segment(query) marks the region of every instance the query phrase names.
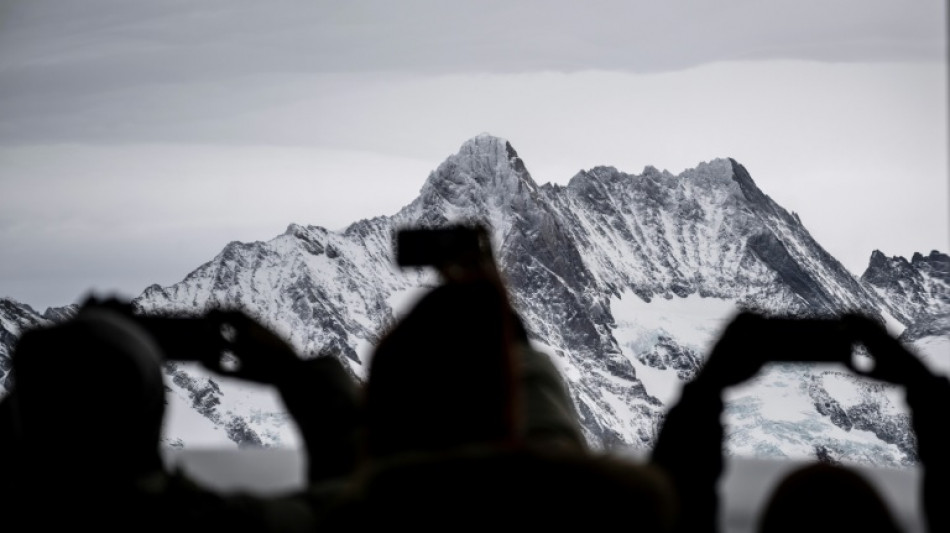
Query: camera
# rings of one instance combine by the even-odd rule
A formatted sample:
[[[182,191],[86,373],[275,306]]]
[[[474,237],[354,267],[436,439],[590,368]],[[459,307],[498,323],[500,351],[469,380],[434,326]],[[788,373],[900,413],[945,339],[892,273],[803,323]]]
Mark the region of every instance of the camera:
[[[151,335],[169,361],[199,362],[211,365],[217,365],[228,346],[227,327],[206,317],[172,317],[138,316],[134,319]]]
[[[487,254],[485,232],[481,227],[473,226],[456,225],[443,228],[414,228],[399,230],[396,236],[396,261],[399,266],[409,267],[428,266],[441,267],[445,265],[471,263],[479,260]]]
[[[777,317],[764,320],[758,333],[764,341],[769,342],[769,362],[810,362],[839,363],[850,365],[855,341],[847,332],[840,321],[836,319]]]
[[[228,342],[233,339],[226,335],[229,331],[226,324],[207,315],[201,316],[186,316],[182,314],[143,315],[136,312],[131,302],[114,297],[102,298],[90,295],[80,306],[80,312],[102,310],[118,314],[140,326],[156,343],[168,361],[216,363],[228,349]]]

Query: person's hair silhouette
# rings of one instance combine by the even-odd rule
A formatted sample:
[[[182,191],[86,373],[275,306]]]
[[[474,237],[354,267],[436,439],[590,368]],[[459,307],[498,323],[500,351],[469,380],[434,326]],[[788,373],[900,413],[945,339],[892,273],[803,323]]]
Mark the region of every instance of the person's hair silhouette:
[[[782,480],[773,492],[760,520],[759,529],[760,533],[861,531],[888,532],[900,531],[885,502],[871,484],[853,470],[824,463],[814,463],[793,471]]]
[[[133,478],[162,467],[158,450],[164,407],[164,388],[161,368],[163,357],[153,339],[134,321],[114,311],[103,309],[86,309],[73,320],[55,326],[26,332],[17,343],[13,359],[16,392],[15,405],[19,437],[35,474],[50,476],[82,475],[91,483]]]
[[[372,358],[366,389],[366,409],[369,453],[376,458],[400,453],[445,450],[470,444],[496,444],[508,442],[514,439],[516,418],[513,353],[513,321],[504,295],[495,283],[480,280],[442,285],[426,295],[399,324],[382,339]]]

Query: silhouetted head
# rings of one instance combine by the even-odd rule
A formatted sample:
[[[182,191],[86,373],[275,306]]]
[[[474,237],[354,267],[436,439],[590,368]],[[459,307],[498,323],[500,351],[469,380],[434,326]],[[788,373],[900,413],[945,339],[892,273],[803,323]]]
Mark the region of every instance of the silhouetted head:
[[[44,474],[93,471],[102,476],[135,476],[161,466],[158,449],[164,405],[164,388],[161,370],[162,359],[160,351],[150,336],[132,320],[116,312],[103,309],[89,309],[83,311],[74,319],[59,325],[25,332],[16,346],[13,358],[16,393],[16,413],[20,436],[29,457]]]
[[[759,528],[760,533],[795,532],[807,531],[811,533],[853,531],[898,532],[898,528],[885,502],[871,484],[855,472],[842,467],[823,463],[817,463],[797,470],[786,476],[773,493],[760,521]]]
[[[513,327],[512,314],[504,293],[497,284],[486,281],[445,284],[426,295],[414,308],[379,344],[372,358],[366,390],[367,428],[370,454],[379,457],[405,452],[422,452],[448,449],[469,444],[505,443],[512,441],[515,430],[512,343]]]

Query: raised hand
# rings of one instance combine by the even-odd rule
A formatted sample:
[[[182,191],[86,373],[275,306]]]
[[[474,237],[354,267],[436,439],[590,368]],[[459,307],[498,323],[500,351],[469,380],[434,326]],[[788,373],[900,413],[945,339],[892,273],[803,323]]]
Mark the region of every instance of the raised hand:
[[[861,370],[851,366],[851,370],[861,375],[903,386],[909,386],[927,379],[932,375],[923,362],[916,356],[905,348],[898,340],[894,338],[878,323],[864,316],[852,314],[842,317],[841,321],[844,327],[855,340],[865,346],[874,360],[874,366],[869,370]]]
[[[206,318],[221,330],[224,351],[232,354],[237,361],[235,367],[225,367],[220,356],[204,364],[220,374],[265,384],[278,385],[287,380],[299,369],[301,361],[293,348],[278,335],[246,314],[240,311],[230,311],[212,310]]]
[[[723,332],[710,353],[701,370],[695,379],[694,384],[719,391],[727,387],[737,385],[753,377],[761,368],[765,359],[762,353],[768,349],[765,328],[767,319],[755,313],[743,312],[736,316]]]

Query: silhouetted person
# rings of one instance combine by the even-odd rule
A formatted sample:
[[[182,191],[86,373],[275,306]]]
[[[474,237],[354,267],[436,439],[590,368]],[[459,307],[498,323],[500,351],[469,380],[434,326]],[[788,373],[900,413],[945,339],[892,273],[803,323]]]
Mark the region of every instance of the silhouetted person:
[[[39,530],[90,529],[101,531],[206,531],[210,529],[233,531],[305,531],[313,528],[313,514],[309,506],[297,499],[261,498],[238,495],[223,497],[199,486],[180,473],[165,472],[158,450],[164,406],[164,388],[161,367],[164,358],[154,338],[129,316],[112,309],[94,306],[82,309],[75,319],[50,327],[28,331],[20,338],[13,355],[15,388],[10,397],[16,455],[5,459],[15,468],[4,503],[5,527],[21,527]]]
[[[872,485],[856,472],[840,466],[821,463],[816,463],[795,470],[781,481],[772,494],[760,519],[758,531],[765,533],[835,532],[850,531],[892,533],[900,531],[886,503]]]
[[[950,448],[950,420],[947,416],[947,411],[950,407],[950,381],[947,377],[934,375],[920,359],[908,350],[877,323],[860,316],[845,316],[843,322],[856,340],[865,346],[875,362],[871,370],[864,372],[867,376],[901,386],[905,389],[907,403],[910,409],[912,426],[916,435],[918,456],[922,472],[922,509],[928,529],[931,533],[950,531]]]
[[[444,284],[425,295],[397,326],[384,337],[375,350],[370,366],[366,388],[366,415],[369,453],[374,458],[389,457],[400,453],[442,451],[461,446],[484,444],[510,444],[514,442],[519,398],[515,386],[514,340],[511,320],[504,297],[494,284],[485,280]]]
[[[213,310],[187,329],[203,339],[181,342],[173,326],[166,332],[161,318],[143,317],[138,320],[148,324],[165,350],[173,355],[177,351],[187,352],[186,359],[197,358],[208,368],[228,377],[275,386],[301,434],[306,451],[307,485],[302,492],[292,492],[279,497],[255,498],[248,496],[228,496],[227,504],[254,518],[262,518],[264,528],[281,531],[310,529],[323,507],[336,499],[358,466],[360,447],[359,438],[362,425],[359,390],[354,380],[338,359],[326,354],[303,360],[284,339],[241,310]],[[223,368],[221,354],[230,353],[236,366]]]
[[[462,431],[482,431],[492,424],[494,436],[469,434],[447,435],[459,428],[445,427],[430,443],[435,448],[443,447],[439,441],[508,440],[549,449],[586,450],[586,443],[565,381],[549,357],[532,347],[522,321],[512,307],[493,254],[488,231],[483,226],[448,226],[442,229],[400,231],[397,235],[396,261],[403,266],[430,266],[439,271],[446,283],[425,297],[381,343],[372,363],[367,391],[371,449],[379,443],[373,434],[395,435],[402,430],[407,436],[419,432],[398,428],[407,415],[385,401],[373,401],[377,397],[394,398],[406,404],[416,402],[420,424],[427,427],[434,418],[470,421]],[[420,389],[396,390],[404,378],[423,385]],[[439,414],[430,409],[442,407],[446,413],[459,408],[456,415]],[[431,398],[440,398],[439,404],[432,406]],[[448,382],[443,393],[438,387]]]
[[[371,470],[352,489],[349,500],[335,509],[320,529],[327,531],[374,531],[387,530],[438,531],[455,530],[590,531],[620,529],[645,533],[669,532],[675,511],[673,493],[665,474],[658,469],[609,458],[577,453],[547,452],[534,448],[487,448],[469,447],[448,452],[401,456]]]
[[[525,333],[508,303],[503,287],[492,278],[475,275],[455,278],[426,295],[381,342],[373,357],[365,393],[370,461],[358,475],[346,498],[320,527],[330,531],[396,529],[430,531],[450,529],[526,528],[534,530],[576,527],[598,529],[616,525],[619,509],[640,532],[668,531],[674,511],[672,492],[664,474],[659,469],[587,454],[570,399],[555,366],[542,354],[529,350]]]
[[[13,406],[15,402],[12,392],[8,392],[6,396],[0,399],[0,457],[5,465],[5,475],[0,475],[0,502],[10,501],[10,495],[14,493],[19,482],[16,463],[13,459],[21,456],[21,451],[18,432],[16,428],[16,419]],[[4,505],[0,503],[0,513],[3,513]]]
[[[15,385],[13,409],[19,454],[6,460],[17,467],[15,493],[11,495],[10,513],[25,521],[19,524],[28,528],[94,527],[98,529],[149,529],[159,517],[152,516],[161,508],[162,499],[154,495],[165,492],[168,480],[164,475],[158,448],[164,405],[164,390],[161,371],[162,355],[153,340],[131,321],[109,310],[87,310],[65,324],[24,332],[13,353]]]
[[[171,360],[200,361],[206,368],[228,377],[269,385],[276,388],[301,432],[307,452],[307,479],[314,484],[342,480],[356,468],[358,452],[357,434],[359,429],[359,391],[353,379],[338,359],[325,355],[304,359],[282,338],[244,312],[237,310],[213,310],[200,317],[135,315],[130,304],[112,300],[101,301],[91,300],[84,305],[89,308],[112,310],[145,329],[145,334],[155,341],[165,357]],[[222,355],[229,353],[235,366],[224,368]]]
[[[741,383],[756,374],[762,366],[762,359],[758,353],[765,345],[758,329],[764,319],[754,314],[742,313],[724,331],[709,355],[702,369],[693,380],[683,386],[680,398],[667,414],[652,453],[652,462],[666,471],[670,477],[679,501],[680,509],[676,530],[682,532],[710,532],[718,530],[718,510],[719,502],[716,485],[723,470],[723,430],[720,420],[723,410],[722,392],[725,388]]]
[[[158,446],[164,409],[164,390],[161,367],[163,358],[155,342],[130,321],[110,311],[88,310],[69,322],[45,329],[26,332],[18,342],[13,359],[19,429],[25,453],[36,459],[34,478],[54,477],[65,472],[88,477],[90,483],[108,484],[128,482],[161,468]]]
[[[752,313],[742,313],[725,329],[696,378],[684,386],[680,400],[668,413],[653,453],[653,461],[670,475],[682,508],[677,529],[681,531],[716,531],[718,527],[718,499],[716,484],[723,470],[722,393],[724,389],[741,383],[755,375],[770,358],[769,352],[811,346],[813,350],[850,350],[851,342],[861,342],[875,359],[874,369],[869,372],[851,371],[905,386],[918,440],[918,451],[924,471],[923,500],[931,532],[946,531],[947,520],[946,501],[948,477],[948,448],[947,423],[941,412],[950,404],[950,386],[946,379],[933,376],[924,365],[872,320],[858,316],[848,316],[810,332],[800,332],[800,339],[776,334],[792,330],[776,327],[789,322],[774,321]],[[895,531],[896,526],[884,502],[868,484],[859,482],[856,476],[818,467],[793,477],[773,499],[763,526],[777,527],[776,516],[783,516],[793,508],[797,510],[796,520],[810,524],[809,530],[822,531],[823,523],[870,524],[874,531]],[[802,489],[803,485],[819,484],[824,475],[824,483],[854,487],[856,494],[838,494],[839,506],[809,506],[803,500],[809,495],[817,495],[823,488]],[[802,360],[809,360],[808,354],[802,353]],[[850,358],[842,358],[850,367]],[[783,354],[779,360],[790,360]]]
[[[235,311],[212,311],[206,319],[215,324],[226,325],[233,331],[232,338],[221,345],[236,357],[239,365],[235,370],[226,370],[215,364],[208,365],[214,370],[228,376],[273,386],[278,390],[285,405],[301,433],[307,453],[307,479],[313,486],[344,481],[357,468],[360,452],[359,435],[361,430],[360,393],[356,383],[337,358],[327,355],[302,360],[290,345],[276,334],[244,313]]]

